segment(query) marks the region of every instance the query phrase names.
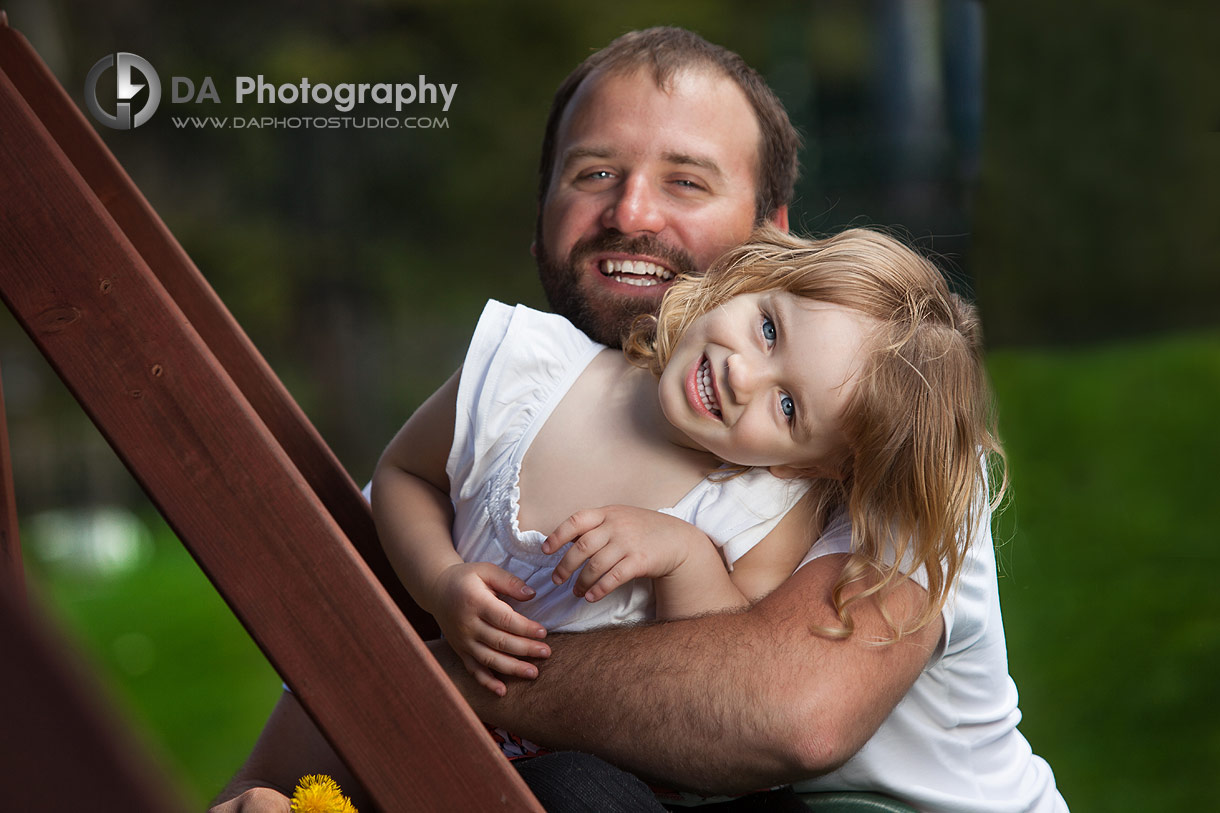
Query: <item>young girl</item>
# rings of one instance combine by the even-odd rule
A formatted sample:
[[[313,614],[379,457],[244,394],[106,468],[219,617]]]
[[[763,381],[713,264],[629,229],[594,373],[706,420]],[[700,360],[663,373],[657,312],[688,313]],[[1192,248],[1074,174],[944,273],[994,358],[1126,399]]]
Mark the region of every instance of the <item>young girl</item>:
[[[988,424],[988,402],[974,310],[949,291],[936,267],[894,239],[859,228],[822,240],[803,240],[766,227],[749,243],[723,256],[704,276],[680,281],[667,293],[657,318],[636,326],[621,353],[594,343],[560,317],[489,302],[474,334],[463,368],[418,410],[388,446],[373,478],[373,511],[386,552],[414,598],[436,618],[448,642],[481,685],[503,695],[502,675],[536,677],[534,659],[547,657],[546,633],[744,607],[789,577],[836,511],[852,523],[852,559],[833,595],[841,623],[831,634],[851,634],[851,602],[913,576],[927,587],[925,607],[907,627],[895,622],[895,639],[930,622],[940,612],[988,501],[984,459],[1000,452]],[[845,600],[843,588],[872,569],[882,576],[872,589]]]

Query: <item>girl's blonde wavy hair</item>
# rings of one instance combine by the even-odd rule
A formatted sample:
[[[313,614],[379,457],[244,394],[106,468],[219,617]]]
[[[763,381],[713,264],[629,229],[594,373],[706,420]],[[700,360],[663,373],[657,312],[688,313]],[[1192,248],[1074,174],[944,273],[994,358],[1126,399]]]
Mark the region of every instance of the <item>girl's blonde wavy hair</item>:
[[[667,292],[657,316],[639,318],[623,346],[629,360],[659,375],[684,332],[696,318],[738,295],[779,290],[801,297],[854,309],[878,320],[863,346],[857,382],[842,417],[850,453],[841,466],[842,480],[810,477],[815,539],[835,509],[846,505],[852,524],[851,555],[832,596],[841,626],[821,630],[837,637],[850,637],[853,627],[849,605],[875,594],[884,595],[906,577],[924,570],[928,599],[912,622],[886,617],[896,640],[927,625],[940,613],[955,582],[969,545],[1007,487],[1003,453],[994,430],[992,398],[982,362],[981,332],[976,308],[951,291],[935,265],[893,237],[869,229],[851,229],[824,239],[802,239],[765,225],[746,243],[726,253],[703,276],[681,279]],[[874,572],[879,578],[849,598],[848,588]]]

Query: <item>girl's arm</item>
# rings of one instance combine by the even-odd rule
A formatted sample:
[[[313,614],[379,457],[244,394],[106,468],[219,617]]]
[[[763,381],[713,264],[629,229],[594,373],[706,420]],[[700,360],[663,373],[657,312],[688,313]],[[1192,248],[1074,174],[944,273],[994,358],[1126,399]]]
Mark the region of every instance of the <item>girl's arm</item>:
[[[676,618],[745,606],[748,602],[730,579],[718,550],[703,532],[688,522],[654,510],[622,505],[613,505],[578,512],[567,519],[544,541],[543,553],[555,553],[568,543],[573,543],[554,570],[552,580],[560,585],[578,571],[572,591],[590,601],[596,601],[635,578],[652,577],[656,591],[656,617],[663,619]]]
[[[393,438],[381,456],[372,479],[371,505],[380,540],[399,577],[420,607],[435,614],[434,582],[441,571],[462,561],[455,550],[451,532],[454,513],[448,496],[449,484],[445,468],[452,441],[459,371],[420,406]]]
[[[548,657],[549,649],[538,640],[546,631],[499,599],[501,595],[527,601],[534,593],[522,580],[496,566],[482,562],[465,563],[455,550],[452,535],[453,514],[446,465],[452,441],[459,373],[455,374],[414,413],[388,446],[378,464],[372,482],[372,510],[380,539],[398,576],[419,605],[434,616],[447,639],[480,684],[501,695],[507,689],[494,672],[528,678],[536,677],[538,668],[518,657]]]
[[[569,542],[574,542],[557,567],[552,579],[560,584],[579,571],[572,590],[593,602],[636,577],[653,577],[656,591],[656,614],[659,619],[673,619],[745,607],[775,588],[792,573],[810,546],[808,517],[802,503],[793,508],[762,541],[736,562],[730,575],[717,548],[705,534],[690,523],[659,512],[627,506],[610,506],[578,512],[561,524],[543,545],[544,552],[553,553]]]
[[[753,603],[773,591],[793,573],[809,551],[814,539],[811,534],[812,522],[811,513],[806,500],[800,500],[763,539],[735,561],[731,577],[736,587]]]

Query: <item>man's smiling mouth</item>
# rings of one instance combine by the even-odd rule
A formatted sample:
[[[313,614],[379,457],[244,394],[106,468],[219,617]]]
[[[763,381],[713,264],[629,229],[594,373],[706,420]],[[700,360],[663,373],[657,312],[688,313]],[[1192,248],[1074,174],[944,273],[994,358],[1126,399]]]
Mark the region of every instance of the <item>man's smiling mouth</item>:
[[[603,259],[598,264],[598,269],[602,275],[620,283],[641,287],[656,286],[672,280],[675,274],[663,266],[643,260]]]

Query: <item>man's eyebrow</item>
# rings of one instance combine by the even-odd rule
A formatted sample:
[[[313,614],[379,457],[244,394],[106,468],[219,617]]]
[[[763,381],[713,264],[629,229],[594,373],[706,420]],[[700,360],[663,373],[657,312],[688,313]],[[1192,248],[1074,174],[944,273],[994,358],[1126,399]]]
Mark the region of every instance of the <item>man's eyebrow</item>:
[[[719,164],[712,158],[677,152],[666,152],[662,155],[666,162],[673,164],[693,166],[703,169],[719,177],[723,177],[724,173]]]
[[[587,146],[578,146],[570,149],[565,152],[562,157],[562,167],[566,168],[576,161],[588,158],[596,158],[603,159],[612,157],[614,153],[609,147]]]
[[[674,151],[662,153],[662,159],[667,163],[676,165],[697,167],[711,173],[719,179],[724,177],[724,172],[718,163],[712,158]],[[566,168],[573,163],[588,158],[603,159],[614,158],[615,152],[612,148],[603,146],[574,146],[563,154],[561,167]]]

